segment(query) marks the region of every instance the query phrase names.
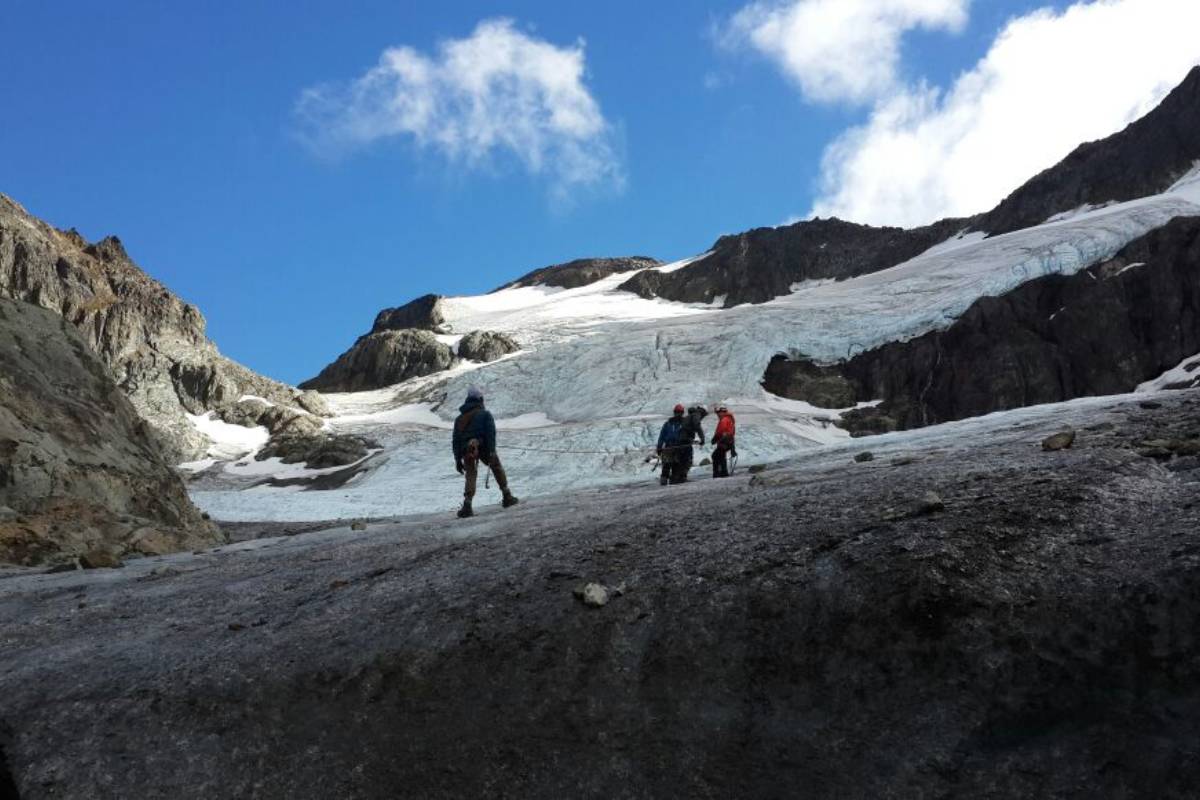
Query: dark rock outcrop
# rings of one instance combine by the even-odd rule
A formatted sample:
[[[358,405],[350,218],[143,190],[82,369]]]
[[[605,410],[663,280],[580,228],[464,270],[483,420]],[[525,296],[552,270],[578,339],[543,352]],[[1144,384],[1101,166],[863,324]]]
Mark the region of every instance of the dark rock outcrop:
[[[592,284],[614,274],[638,271],[661,265],[657,259],[641,256],[578,259],[566,263],[541,268],[530,272],[515,281],[508,283],[496,290],[529,286],[546,286],[570,289]]]
[[[1154,411],[1129,403],[1080,417],[1069,408],[989,430],[976,445],[947,454],[914,438],[880,445],[880,462],[865,469],[834,448],[777,469],[775,486],[735,476],[716,490],[701,484],[673,487],[674,503],[644,485],[577,492],[464,522],[429,516],[294,537],[278,546],[207,553],[163,564],[134,561],[116,573],[18,577],[0,580],[2,740],[13,782],[25,797],[395,798],[519,797],[708,798],[1189,798],[1200,783],[1200,559],[1196,464],[1176,473],[1130,449],[1141,439],[1179,440],[1200,430],[1200,398],[1180,392]],[[1037,442],[1066,423],[1082,430],[1101,421],[1111,427],[1064,451],[1044,453]],[[607,603],[584,605],[574,591],[603,586]],[[922,457],[903,466],[886,466],[900,452]]]
[[[762,303],[790,293],[794,284],[811,279],[844,279],[881,270],[901,263],[954,236],[968,226],[971,220],[949,219],[918,229],[880,228],[832,219],[819,219],[776,228],[763,228],[720,238],[705,257],[673,272],[641,271],[619,287],[647,298],[659,297],[680,302],[709,303],[721,297],[726,308],[746,303]]]
[[[302,402],[295,389],[259,375],[221,355],[205,334],[205,320],[196,307],[184,302],[132,263],[116,236],[89,245],[76,231],[61,231],[35,218],[10,199],[0,194],[0,297],[33,303],[61,315],[75,327],[110,370],[114,379],[144,419],[152,424],[175,461],[202,455],[207,443],[184,416],[216,410],[246,394],[261,396],[276,402],[294,404]]]
[[[774,361],[768,368],[763,386],[775,394],[816,403],[823,398],[809,387],[828,383],[852,385],[855,401],[883,400],[882,405],[845,414],[842,422],[854,432],[867,433],[922,426],[1012,408],[1089,396],[1125,393],[1200,353],[1200,217],[1178,218],[1127,245],[1114,259],[1071,276],[1053,275],[1035,279],[1002,296],[980,298],[950,328],[868,351],[840,364],[820,368],[805,362]],[[823,383],[813,384],[815,373]]]
[[[414,377],[424,376],[447,369],[454,363],[454,354],[449,346],[440,342],[430,331],[406,329],[373,333],[361,337],[353,347],[328,366],[316,377],[300,384],[300,388],[329,392],[349,392],[383,388]]]
[[[1122,131],[1102,140],[1081,145],[1061,162],[1030,180],[989,212],[976,220],[972,228],[991,234],[1001,234],[1040,224],[1055,215],[1088,205],[1096,206],[1135,199],[1164,191],[1187,173],[1200,159],[1200,66],[1196,66],[1175,90],[1154,110]]]
[[[363,460],[372,450],[379,449],[378,443],[364,436],[329,434],[284,435],[273,439],[255,455],[259,461],[278,457],[285,464],[303,463],[308,469],[324,469],[344,466]]]
[[[220,533],[191,505],[181,481],[169,467],[160,443],[114,383],[108,370],[74,328],[60,316],[31,304],[0,299],[0,506],[13,510],[0,519],[0,562],[27,564],[61,560],[99,550],[115,557],[127,552],[179,550],[221,542]]]
[[[441,332],[445,323],[441,308],[441,296],[433,294],[426,294],[400,307],[385,309],[378,314],[374,322],[371,333],[378,333],[386,331],[411,329]]]
[[[512,338],[502,333],[485,331],[474,331],[463,337],[458,346],[458,354],[461,359],[479,362],[489,362],[494,361],[504,356],[518,351],[521,347]]]

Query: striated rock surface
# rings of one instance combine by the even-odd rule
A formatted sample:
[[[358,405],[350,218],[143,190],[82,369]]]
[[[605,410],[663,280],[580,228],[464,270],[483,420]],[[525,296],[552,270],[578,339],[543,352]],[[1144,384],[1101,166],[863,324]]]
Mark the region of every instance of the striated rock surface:
[[[502,333],[485,331],[474,331],[463,337],[458,346],[458,353],[459,357],[467,360],[479,362],[490,362],[520,350],[520,346],[510,337]]]
[[[590,258],[578,259],[565,263],[541,268],[530,272],[515,281],[508,283],[496,290],[532,286],[546,286],[570,289],[585,286],[615,274],[638,271],[662,265],[657,259],[643,256],[609,258]]]
[[[644,484],[572,493],[461,522],[439,515],[305,534],[259,546],[131,563],[115,573],[17,576],[0,580],[0,749],[21,798],[172,797],[350,798],[569,797],[658,798],[1190,798],[1200,782],[1200,546],[1199,464],[1194,457],[1146,458],[1132,449],[1141,440],[1192,441],[1200,432],[1200,397],[1180,392],[1150,411],[1128,401],[1058,407],[879,443],[872,463],[854,464],[840,447],[771,470],[774,482],[753,484],[749,475],[662,490]],[[1045,453],[1038,443],[1067,424],[1081,432],[1073,449]],[[602,586],[608,602],[584,605],[575,590]]]
[[[725,308],[747,303],[762,303],[791,292],[794,284],[807,280],[848,278],[895,266],[954,236],[968,226],[971,220],[949,219],[918,229],[880,228],[832,219],[819,219],[776,228],[762,228],[720,238],[705,257],[673,272],[641,271],[619,287],[647,298],[659,297],[679,302],[708,303],[721,299]]]
[[[992,210],[975,221],[972,228],[994,235],[1006,233],[1042,223],[1052,216],[1086,206],[1096,206],[1135,199],[1164,191],[1191,170],[1200,159],[1200,65],[1192,69],[1184,81],[1154,110],[1119,133],[1102,140],[1081,145],[1061,162],[1030,180]]]
[[[406,329],[371,333],[360,338],[353,347],[328,366],[316,377],[300,384],[301,388],[329,392],[349,392],[383,388],[411,378],[427,375],[447,369],[454,361],[455,355],[449,346],[441,342],[430,331]]]
[[[0,562],[27,564],[54,561],[99,552],[113,560],[128,552],[155,553],[211,545],[223,540],[215,527],[203,519],[187,497],[181,480],[170,467],[158,440],[111,378],[109,371],[73,326],[60,316],[31,304],[0,299],[0,506],[9,510],[0,517]]]
[[[140,414],[153,425],[174,461],[201,456],[208,442],[184,416],[220,409],[249,393],[282,403],[296,404],[302,401],[293,388],[261,376],[221,355],[205,334],[205,320],[196,307],[184,302],[132,263],[116,236],[89,245],[76,231],[60,231],[32,216],[12,200],[0,194],[0,297],[25,301],[53,311],[71,323],[106,364],[116,382]]]
[[[870,433],[928,425],[1001,410],[1086,396],[1126,393],[1200,353],[1200,217],[1183,217],[1128,244],[1114,259],[1071,276],[1054,275],[1035,279],[1002,296],[980,298],[950,328],[871,350],[843,363],[826,367],[778,359],[767,368],[763,387],[783,396],[824,405],[828,395],[818,390],[825,386],[852,387],[850,398],[856,401],[884,400],[878,407],[849,412],[842,419],[853,432]],[[837,396],[835,405],[845,408],[847,396]]]

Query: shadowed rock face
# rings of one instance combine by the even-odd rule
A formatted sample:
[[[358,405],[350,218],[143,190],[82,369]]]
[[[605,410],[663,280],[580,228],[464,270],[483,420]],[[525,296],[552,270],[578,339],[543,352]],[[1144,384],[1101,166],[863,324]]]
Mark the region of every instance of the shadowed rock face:
[[[300,388],[329,392],[349,392],[383,388],[411,378],[432,374],[449,368],[454,361],[454,354],[449,346],[439,341],[434,334],[427,331],[409,330],[375,332],[361,337],[353,347],[328,366],[316,377],[300,384]]]
[[[1200,66],[1196,66],[1177,88],[1154,110],[1119,133],[1102,140],[1081,145],[1060,163],[1035,177],[974,223],[974,229],[993,234],[1001,234],[1040,224],[1052,216],[1084,206],[1126,201],[1165,191],[1200,161]]]
[[[641,256],[611,258],[586,258],[538,269],[496,290],[538,285],[570,289],[588,285],[614,274],[642,270],[662,264],[657,259]]]
[[[62,232],[33,217],[11,199],[0,194],[0,297],[30,302],[57,313],[74,326],[112,372],[112,376],[142,417],[151,423],[174,461],[201,455],[207,442],[185,418],[185,414],[219,410],[247,393],[281,403],[300,404],[294,390],[222,357],[205,334],[205,321],[196,307],[186,303],[134,265],[115,236],[90,245],[75,231]]]
[[[793,284],[814,279],[843,279],[877,271],[902,263],[968,227],[969,220],[949,219],[918,229],[878,228],[830,219],[809,221],[778,228],[762,228],[719,239],[705,258],[672,272],[640,271],[619,287],[647,298],[659,297],[680,302],[709,303],[721,297],[726,308],[746,303],[760,303],[791,293]]]
[[[77,332],[62,317],[30,304],[0,299],[0,505],[17,513],[0,518],[0,563],[32,563],[63,559],[99,549],[117,557],[128,551],[158,552],[210,545],[222,541],[217,529],[205,521],[187,498],[181,479],[170,469],[157,439],[113,381],[108,371]]]
[[[441,309],[441,295],[427,294],[399,307],[386,309],[378,313],[370,333],[378,333],[391,330],[417,329],[438,332],[445,322]]]
[[[1141,457],[1134,444],[1200,430],[1200,397],[1178,392],[1152,412],[1127,402],[1104,411],[1068,409],[932,440],[879,443],[875,461],[854,464],[849,449],[825,448],[785,467],[667,489],[636,485],[548,498],[460,523],[442,516],[370,524],[366,531],[302,535],[255,550],[230,550],[131,565],[102,581],[87,573],[0,579],[1,708],[10,773],[26,798],[165,797],[390,798],[397,797],[845,798],[1191,797],[1200,778],[1200,640],[1199,463]],[[1064,424],[1080,431],[1071,449],[1045,453],[1039,442]],[[574,593],[591,582],[609,587],[607,604],[589,608]]]
[[[883,400],[882,406],[849,413],[842,419],[853,432],[868,433],[921,426],[1007,409],[1080,397],[1128,392],[1200,352],[1200,217],[1179,218],[1133,242],[1110,261],[1072,276],[1048,276],[1031,281],[1003,296],[981,298],[948,329],[868,351],[844,363],[827,367],[776,359],[767,370],[763,386],[775,394],[816,403],[822,399],[812,375],[827,383],[851,386],[854,401]]]

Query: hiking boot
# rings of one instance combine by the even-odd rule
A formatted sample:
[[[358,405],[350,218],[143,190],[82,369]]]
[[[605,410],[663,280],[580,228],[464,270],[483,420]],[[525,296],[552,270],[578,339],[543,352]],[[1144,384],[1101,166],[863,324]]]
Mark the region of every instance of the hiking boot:
[[[460,518],[467,518],[473,516],[473,509],[470,501],[464,501],[462,507],[458,510],[457,515]]]
[[[515,505],[519,503],[519,499],[510,493],[509,494],[505,494],[502,500],[502,508],[508,508]]]

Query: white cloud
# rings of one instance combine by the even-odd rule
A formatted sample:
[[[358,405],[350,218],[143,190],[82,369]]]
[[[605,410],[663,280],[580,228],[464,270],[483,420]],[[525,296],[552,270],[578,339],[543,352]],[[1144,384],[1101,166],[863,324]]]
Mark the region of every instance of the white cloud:
[[[895,87],[900,56],[900,39],[907,30],[920,29],[958,31],[966,24],[968,0],[758,0],[737,12],[721,38],[727,46],[749,45],[774,60],[787,76],[796,81],[809,100],[869,102]]]
[[[438,152],[452,162],[476,168],[493,163],[497,156],[515,158],[530,174],[547,177],[556,196],[566,198],[574,189],[605,185],[620,188],[624,180],[610,125],[585,83],[585,55],[582,40],[571,47],[558,47],[517,30],[509,19],[481,21],[469,37],[441,42],[432,56],[408,47],[387,48],[377,65],[352,82],[311,87],[303,92],[296,106],[304,140],[320,153],[338,154],[385,139],[410,136],[419,146]]]
[[[823,161],[821,193],[812,214],[877,224],[917,225],[948,216],[963,216],[987,210],[1032,176],[1062,159],[1078,144],[1110,135],[1155,107],[1200,59],[1200,3],[1193,0],[1099,0],[1077,3],[1060,13],[1045,9],[1008,22],[982,60],[946,90],[926,85],[912,86],[878,102],[866,124],[845,133],[828,148]]]

